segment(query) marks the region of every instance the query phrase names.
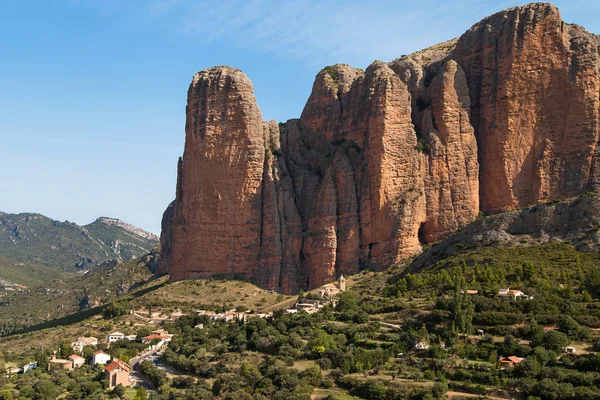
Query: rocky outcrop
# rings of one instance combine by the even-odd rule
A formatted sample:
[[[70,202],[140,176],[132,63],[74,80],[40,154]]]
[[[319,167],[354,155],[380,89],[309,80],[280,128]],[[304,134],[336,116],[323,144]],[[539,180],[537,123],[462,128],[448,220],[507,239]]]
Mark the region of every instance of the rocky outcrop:
[[[217,67],[202,71],[195,75],[189,89],[186,113],[186,142],[173,215],[172,254],[169,270],[171,279],[180,279],[186,277],[207,277],[216,275],[239,276],[251,276],[259,255],[261,222],[261,185],[263,177],[262,171],[265,157],[262,118],[254,97],[252,84],[241,71],[227,67]]]
[[[479,209],[479,169],[477,154],[477,145],[470,121],[470,102],[466,77],[461,67],[455,61],[451,60],[443,65],[441,72],[433,79],[429,91],[432,105],[426,109],[423,115],[420,130],[422,137],[422,145],[426,154],[425,192],[427,208],[427,217],[421,232],[422,240],[427,243],[438,241],[450,233],[474,220],[477,216]]]
[[[158,265],[156,269],[151,271],[160,276],[168,273],[171,262],[172,256],[173,221],[174,207],[175,202],[173,201],[167,208],[163,214],[161,225],[160,248],[160,255]],[[178,164],[181,165],[181,158]]]
[[[461,37],[388,63],[375,62],[364,71],[342,64],[325,67],[317,76],[301,118],[280,124],[263,122],[249,80],[240,71],[227,67],[216,67],[196,73],[188,93],[185,152],[179,167],[176,201],[163,218],[161,270],[168,268],[171,279],[220,275],[245,277],[264,287],[288,293],[320,285],[342,275],[368,268],[379,270],[421,251],[421,244],[439,241],[475,220],[480,212],[495,212],[596,190],[600,181],[598,159],[600,81],[597,38],[578,26],[562,24],[557,9],[547,4],[534,4],[505,11],[482,20]]]
[[[600,194],[591,192],[577,197],[565,200],[539,204],[529,208],[502,213],[480,219],[425,251],[412,262],[407,272],[413,272],[425,267],[433,265],[438,261],[465,251],[470,251],[486,247],[523,246],[529,246],[552,242],[566,242],[571,244],[580,251],[600,251]]]
[[[598,51],[592,36],[580,27],[563,23],[557,9],[549,3],[535,3],[527,6],[513,8],[488,17],[475,25],[460,38],[452,56],[462,67],[465,72],[470,91],[473,123],[478,140],[481,183],[481,206],[484,211],[496,211],[530,205],[542,201],[574,196],[589,187],[596,189],[599,183],[596,150],[599,128],[599,99],[600,81]]]

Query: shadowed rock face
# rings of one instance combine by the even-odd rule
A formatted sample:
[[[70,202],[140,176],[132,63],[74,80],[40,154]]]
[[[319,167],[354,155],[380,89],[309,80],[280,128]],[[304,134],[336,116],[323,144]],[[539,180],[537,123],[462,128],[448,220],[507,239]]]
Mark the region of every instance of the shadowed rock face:
[[[423,52],[388,63],[375,62],[364,71],[343,64],[326,67],[317,76],[301,118],[280,124],[263,122],[249,80],[240,71],[227,67],[216,67],[196,73],[188,93],[185,152],[179,166],[176,200],[163,217],[161,270],[168,269],[172,280],[189,277],[238,276],[253,280],[260,286],[288,293],[318,286],[343,274],[353,274],[365,268],[379,270],[421,251],[421,244],[438,241],[475,220],[479,211],[498,211],[595,190],[600,182],[597,160],[599,84],[597,38],[577,26],[563,24],[555,7],[545,4],[534,4],[498,13],[475,25],[456,42],[450,41]],[[435,54],[434,62],[424,63],[427,54]]]

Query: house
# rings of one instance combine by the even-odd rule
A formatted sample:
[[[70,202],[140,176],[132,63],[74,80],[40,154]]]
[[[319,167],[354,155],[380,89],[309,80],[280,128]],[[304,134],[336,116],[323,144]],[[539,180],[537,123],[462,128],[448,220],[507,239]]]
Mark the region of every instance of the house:
[[[318,303],[300,303],[298,304],[294,307],[300,311],[304,311],[310,314],[316,312],[318,308]]]
[[[460,290],[460,294],[465,294],[465,292],[467,293],[466,294],[471,296],[472,295],[476,295],[478,294],[478,290],[476,289],[468,289],[465,291],[466,290]]]
[[[576,348],[572,346],[568,346],[563,350],[567,353],[574,354],[576,353]]]
[[[156,339],[158,339],[165,342],[170,342],[172,338],[173,335],[169,335],[168,331],[160,330],[156,330],[150,335],[146,336],[142,338],[142,343],[149,343]]]
[[[111,389],[120,384],[123,386],[131,386],[130,375],[131,368],[128,364],[123,361],[118,359],[115,359],[106,366],[105,371],[105,376],[109,383],[108,389]]]
[[[37,369],[38,365],[37,361],[36,361],[29,363],[25,365],[24,365],[23,369],[23,373],[25,373],[30,370]]]
[[[160,335],[152,334],[142,338],[142,343],[147,344],[151,343],[154,340],[161,340],[161,336]]]
[[[527,300],[531,298],[523,292],[519,290],[515,289],[505,288],[507,289],[499,289],[498,296],[500,297],[517,299],[518,298],[522,298]]]
[[[110,361],[111,357],[110,355],[103,352],[103,351],[100,350],[93,353],[92,362],[93,365],[97,365],[99,364],[103,365],[108,363]]]
[[[151,344],[154,340],[156,343],[150,347],[153,349],[158,349],[162,347],[166,343],[170,342],[173,336],[166,331],[162,330],[157,330],[152,334],[142,338],[142,343],[147,344]]]
[[[83,357],[73,354],[68,357],[68,358],[71,362],[72,360],[73,368],[78,368],[82,366],[85,363],[85,359]]]
[[[114,333],[110,333],[106,338],[106,341],[110,343],[116,342],[116,341],[125,339],[125,335],[123,333],[119,332],[112,332]]]
[[[72,350],[77,353],[82,353],[84,347],[89,345],[94,346],[98,345],[98,339],[94,337],[79,337],[75,343],[74,341],[71,345]]]
[[[504,357],[500,356],[498,360],[498,368],[502,370],[510,369],[524,361],[524,358],[522,358],[514,356]]]
[[[427,343],[422,341],[417,343],[416,342],[415,346],[414,346],[416,350],[426,350],[430,348],[430,345]]]
[[[346,290],[346,281],[342,274],[338,280],[337,284],[332,283],[324,285],[319,289],[318,294],[319,297],[325,299],[332,299],[336,295]]]
[[[202,329],[204,328],[204,324],[201,323],[196,325],[195,324],[194,329]]]
[[[67,370],[72,370],[73,368],[73,364],[71,360],[61,359],[56,358],[56,354],[54,353],[48,363],[48,371]]]
[[[135,341],[137,339],[137,335],[129,335],[125,336],[125,340],[126,339],[130,341]]]
[[[298,313],[298,310],[296,309],[286,309],[285,314],[294,314]]]

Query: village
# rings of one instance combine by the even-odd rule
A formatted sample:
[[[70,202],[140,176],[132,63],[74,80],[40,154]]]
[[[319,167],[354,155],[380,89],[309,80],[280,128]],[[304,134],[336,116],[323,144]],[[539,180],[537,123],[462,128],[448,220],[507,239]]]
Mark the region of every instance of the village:
[[[145,357],[158,351],[166,344],[170,342],[173,337],[167,330],[155,330],[149,335],[139,338],[135,335],[126,335],[120,332],[111,332],[102,341],[95,337],[78,337],[70,346],[73,353],[65,358],[59,358],[55,350],[47,362],[47,371],[71,370],[81,367],[85,364],[104,368],[105,378],[108,382],[108,389],[112,389],[119,385],[126,387],[134,385],[140,379],[135,379],[132,373],[134,366]],[[127,362],[110,355],[106,352],[112,344],[121,341],[138,341],[145,345],[145,349],[136,357]],[[25,364],[22,368],[14,367],[8,369],[7,374],[25,373],[38,368],[38,361]],[[94,350],[91,356],[85,357],[88,348]]]
[[[120,385],[124,387],[133,387],[144,384],[145,379],[136,369],[136,365],[143,360],[153,360],[158,368],[165,366],[157,360],[161,350],[172,340],[173,335],[161,328],[152,330],[150,334],[142,337],[135,334],[128,334],[118,331],[112,331],[101,339],[91,336],[79,336],[70,345],[71,355],[58,357],[58,351],[53,351],[47,362],[47,372],[64,370],[68,371],[89,365],[103,370],[108,389],[111,390]],[[316,296],[310,294],[304,297],[292,307],[283,309],[285,314],[295,314],[301,312],[311,314],[322,310],[327,304],[336,305],[336,296],[346,290],[345,278],[341,275],[337,282],[324,285],[318,289]],[[125,325],[132,324],[136,327],[150,329],[168,322],[172,322],[186,314],[179,309],[166,315],[158,312],[139,310],[132,310],[124,321]],[[264,312],[234,309],[218,312],[206,310],[196,310],[196,315],[208,317],[212,322],[231,323],[244,323],[253,318],[260,318],[269,319],[273,318],[273,311]],[[123,341],[140,343],[144,347],[136,356],[128,360],[123,360],[108,353],[113,344]],[[21,366],[14,366],[7,369],[6,375],[22,374],[38,368],[38,361],[32,361]],[[194,329],[204,329],[204,324],[197,324]]]
[[[160,361],[161,351],[173,339],[174,335],[160,327],[166,323],[173,322],[187,314],[181,310],[176,309],[169,312],[138,309],[131,310],[121,323],[126,333],[131,332],[130,327],[144,329],[149,333],[144,336],[124,333],[118,330],[111,331],[100,339],[92,336],[80,336],[70,343],[71,354],[66,356],[64,350],[53,352],[47,361],[47,371],[73,370],[86,365],[102,370],[107,389],[111,390],[119,386],[135,388],[141,386],[154,389],[149,382],[136,367],[144,360],[152,361],[156,367],[167,371],[167,367]],[[346,279],[342,275],[336,282],[327,284],[298,298],[291,307],[281,303],[276,309],[285,314],[294,314],[303,313],[312,314],[320,311],[329,305],[335,307],[341,293],[346,292]],[[195,311],[195,315],[207,317],[203,322],[195,325],[194,329],[204,329],[207,321],[214,323],[234,323],[243,324],[253,318],[272,319],[275,311],[250,311],[239,307],[220,312],[209,310],[199,309]],[[136,356],[128,358],[114,357],[109,349],[116,344],[122,346],[124,342],[136,343]],[[509,370],[522,363],[526,358],[513,355],[506,356],[498,355],[496,365],[499,370]],[[530,300],[534,295],[528,295],[518,289],[502,288],[497,291],[497,297],[514,300]],[[13,366],[7,370],[7,375],[25,373],[38,368],[38,361],[33,361],[19,367]],[[417,353],[427,352],[433,346],[426,339],[414,343],[413,351]],[[459,292],[464,295],[469,296],[484,295],[477,289],[466,289]],[[563,349],[565,353],[575,353],[576,349],[572,345]],[[401,327],[384,321],[383,326],[396,329]],[[407,354],[398,353],[395,358],[411,357]],[[480,337],[484,337],[484,331],[480,329],[475,333]],[[447,350],[444,342],[439,342],[439,348]],[[179,372],[170,370],[171,376]]]

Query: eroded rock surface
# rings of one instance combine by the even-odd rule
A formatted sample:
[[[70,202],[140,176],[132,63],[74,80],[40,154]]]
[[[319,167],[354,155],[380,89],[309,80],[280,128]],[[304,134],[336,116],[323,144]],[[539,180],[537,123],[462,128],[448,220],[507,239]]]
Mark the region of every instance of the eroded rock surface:
[[[318,74],[301,117],[280,124],[263,122],[249,80],[237,69],[216,66],[195,75],[188,94],[185,152],[179,168],[176,200],[163,219],[161,270],[168,267],[171,279],[220,275],[245,277],[264,287],[288,293],[318,286],[337,277],[367,268],[379,270],[421,251],[421,244],[436,242],[474,221],[480,211],[495,212],[597,190],[600,180],[598,156],[600,89],[598,38],[578,26],[563,24],[556,7],[541,2],[500,12],[481,21],[459,38],[393,61],[372,63],[365,71],[342,64],[326,67]]]
[[[462,67],[465,72],[470,91],[473,123],[478,141],[481,182],[481,208],[486,211],[496,211],[530,205],[542,201],[574,196],[590,186],[598,187],[598,168],[595,162],[599,128],[598,113],[600,83],[598,49],[593,36],[578,26],[564,24],[556,7],[548,3],[535,3],[527,6],[513,8],[493,15],[476,24],[460,38],[452,56]]]

